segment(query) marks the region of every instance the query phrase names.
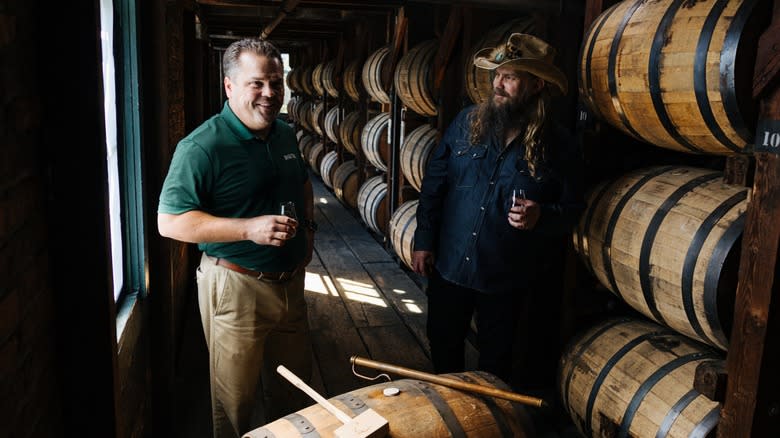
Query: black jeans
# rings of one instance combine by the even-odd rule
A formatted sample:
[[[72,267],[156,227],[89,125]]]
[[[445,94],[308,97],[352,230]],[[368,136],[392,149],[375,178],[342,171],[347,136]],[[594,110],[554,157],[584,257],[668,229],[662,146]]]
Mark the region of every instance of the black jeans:
[[[532,390],[554,387],[561,347],[558,335],[560,328],[560,297],[555,288],[538,287],[521,285],[513,293],[497,294],[487,294],[459,286],[442,279],[435,269],[429,278],[427,291],[428,302],[427,334],[429,339],[434,370],[438,373],[464,372],[464,344],[473,314],[475,315],[477,348],[479,352],[478,369],[494,374],[516,390]]]
[[[493,374],[510,384],[512,372],[512,356],[516,318],[515,314],[517,294],[487,294],[471,289],[458,286],[445,280],[434,270],[430,277],[427,290],[428,302],[427,334],[429,339],[434,370],[438,373],[464,372],[464,344],[472,316],[476,312],[475,319],[477,331],[477,348],[479,352],[478,368]]]

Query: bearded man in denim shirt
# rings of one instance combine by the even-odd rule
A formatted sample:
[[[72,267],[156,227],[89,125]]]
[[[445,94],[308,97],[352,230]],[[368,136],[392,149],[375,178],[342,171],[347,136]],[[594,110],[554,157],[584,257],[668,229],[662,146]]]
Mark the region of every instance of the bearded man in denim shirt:
[[[417,227],[414,238],[413,269],[417,273],[428,277],[428,315],[427,328],[434,368],[437,373],[464,371],[464,342],[472,316],[475,312],[479,355],[478,368],[496,375],[509,384],[512,377],[513,347],[519,311],[533,303],[533,294],[547,294],[539,274],[552,255],[558,253],[557,266],[564,267],[560,257],[567,233],[584,207],[580,179],[579,153],[576,142],[566,131],[549,120],[551,93],[567,93],[567,78],[553,63],[555,49],[536,36],[514,33],[505,44],[481,50],[475,54],[474,65],[492,71],[494,93],[487,102],[464,109],[451,124],[430,159],[423,181],[417,213]],[[531,315],[544,317],[545,309],[530,309]]]

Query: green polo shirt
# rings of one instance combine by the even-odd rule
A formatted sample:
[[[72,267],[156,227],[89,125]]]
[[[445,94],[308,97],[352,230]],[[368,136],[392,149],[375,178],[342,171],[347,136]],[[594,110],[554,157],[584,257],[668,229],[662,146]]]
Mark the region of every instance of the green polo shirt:
[[[304,210],[304,184],[308,178],[306,167],[297,145],[294,131],[280,119],[275,121],[266,141],[256,138],[233,113],[226,102],[222,111],[205,122],[180,141],[176,149],[160,195],[158,213],[179,214],[194,210],[201,210],[217,217],[248,218],[262,215],[279,214],[280,202],[294,201],[300,218]],[[301,232],[281,247],[259,245],[249,241],[217,243],[199,243],[199,248],[210,256],[223,258],[250,269],[269,272],[289,271],[301,263],[305,256],[306,246],[306,232]]]

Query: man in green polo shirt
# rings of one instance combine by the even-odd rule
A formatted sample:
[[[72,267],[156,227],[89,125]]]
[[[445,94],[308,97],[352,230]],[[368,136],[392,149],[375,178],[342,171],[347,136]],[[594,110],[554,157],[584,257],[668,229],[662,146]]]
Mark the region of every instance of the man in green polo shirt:
[[[158,210],[158,227],[161,235],[184,242],[197,243],[203,254],[197,273],[200,312],[209,354],[214,437],[236,437],[250,430],[257,386],[263,366],[269,371],[282,364],[307,381],[311,373],[311,348],[304,291],[304,269],[312,257],[314,229],[312,187],[292,129],[277,118],[284,96],[283,63],[279,52],[269,41],[245,39],[233,43],[225,52],[223,62],[225,91],[228,98],[222,111],[208,120],[179,142],[161,192]],[[306,405],[300,392],[273,372],[266,371],[263,385],[271,401],[265,409],[265,420],[269,421]],[[298,220],[280,214],[280,204],[289,202],[297,206]]]

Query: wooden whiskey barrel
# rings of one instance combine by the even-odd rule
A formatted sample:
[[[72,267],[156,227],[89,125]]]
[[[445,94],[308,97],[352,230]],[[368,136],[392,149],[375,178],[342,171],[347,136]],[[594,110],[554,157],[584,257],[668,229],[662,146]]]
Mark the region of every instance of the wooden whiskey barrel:
[[[368,179],[360,188],[357,201],[359,213],[365,224],[376,233],[384,235],[387,230],[387,183],[384,181],[385,175],[378,175]]]
[[[413,200],[404,203],[398,207],[391,217],[389,224],[389,232],[392,245],[396,253],[403,262],[412,270],[412,259],[414,235],[416,228],[416,213],[419,200]]]
[[[338,165],[338,155],[336,151],[330,151],[325,154],[321,161],[320,168],[320,175],[322,179],[324,184],[329,188],[333,189],[333,175]]]
[[[312,111],[310,115],[310,123],[313,131],[317,133],[318,135],[323,136],[324,132],[322,128],[324,120],[325,114],[325,101],[321,101],[313,105]]]
[[[312,113],[316,104],[313,100],[304,100],[300,105],[300,107],[296,106],[296,109],[301,126],[305,129],[311,132],[314,132],[314,128],[312,122]]]
[[[311,96],[316,96],[316,91],[313,84],[312,75],[315,66],[309,65],[304,67],[299,77],[300,81],[300,85],[304,94]]]
[[[389,428],[388,437],[401,438],[434,438],[457,437],[481,438],[506,437],[526,438],[536,435],[526,407],[503,399],[487,397],[413,379],[402,379],[357,389],[329,399],[332,404],[352,417],[370,408],[388,421]],[[273,437],[280,438],[317,436],[325,438],[334,436],[334,431],[343,424],[318,403],[296,413],[267,424],[244,435],[243,438],[262,438]],[[454,379],[485,386],[508,390],[507,386],[493,375],[478,371],[443,375]],[[389,388],[401,390],[397,396],[385,396],[383,391]],[[297,424],[304,424],[310,427],[302,431]]]
[[[287,75],[286,80],[286,84],[288,88],[291,92],[298,93],[302,91],[300,86],[299,75],[302,70],[300,67],[295,67],[290,70]]]
[[[334,192],[337,198],[350,207],[356,209],[358,205],[357,199],[358,197],[360,175],[355,160],[347,160],[336,168],[333,174],[332,180]]]
[[[400,154],[400,164],[402,172],[407,181],[418,191],[420,191],[424,175],[428,160],[436,145],[438,131],[434,128],[428,125],[422,125],[414,130],[406,136],[401,147]]]
[[[315,145],[316,141],[315,137],[309,134],[304,134],[299,141],[299,149],[304,159],[309,162],[312,155],[312,150]]]
[[[337,105],[330,108],[327,113],[325,117],[324,124],[325,134],[327,135],[328,139],[335,143],[339,143],[339,122],[341,114],[340,107]]]
[[[390,100],[387,90],[382,87],[381,72],[385,61],[389,52],[389,47],[386,46],[379,49],[370,55],[363,66],[362,75],[362,83],[366,90],[373,100],[380,103],[389,104]]]
[[[346,66],[343,73],[343,83],[345,91],[352,101],[358,102],[360,98],[360,93],[363,88],[361,75],[363,63],[359,59],[355,59]]]
[[[324,143],[316,141],[316,140],[312,135],[311,137],[313,142],[311,147],[309,156],[308,157],[308,161],[311,167],[315,174],[321,175],[321,170],[322,162],[326,153],[325,150]]]
[[[372,118],[368,121],[363,129],[361,137],[361,143],[364,154],[368,162],[381,171],[387,172],[387,165],[390,161],[390,157],[391,147],[388,141],[388,129],[390,121],[390,113],[384,112]]]
[[[742,152],[751,143],[755,126],[756,101],[752,100],[752,79],[758,32],[763,27],[758,22],[769,18],[763,13],[754,13],[755,0],[716,1],[712,0],[691,2],[630,0],[618,3],[600,15],[589,30],[581,50],[578,76],[581,95],[591,111],[631,136],[661,147],[692,153],[731,154]]]
[[[336,60],[331,60],[326,63],[323,69],[322,77],[323,83],[324,88],[328,95],[336,99],[339,95],[340,82],[339,77],[335,74]]]
[[[568,411],[580,431],[586,436],[653,437],[704,437],[716,427],[719,417],[720,405],[693,389],[696,366],[702,362],[721,359],[717,353],[668,329],[649,322],[626,319],[608,320],[590,329],[568,347],[561,358],[559,370],[559,389],[564,408]],[[608,435],[604,431],[616,429],[618,434]]]
[[[364,124],[358,111],[353,111],[346,115],[339,127],[339,135],[341,140],[341,144],[352,154],[356,156],[361,148],[360,139]]]
[[[308,117],[307,112],[310,106],[310,101],[306,100],[303,95],[296,97],[296,102],[292,110],[294,114],[294,119],[298,125],[305,130],[310,130],[307,125],[307,121],[304,119]]]
[[[722,349],[727,348],[736,289],[741,237],[744,225],[748,193],[746,188],[723,184],[721,173],[705,169],[677,166],[643,168],[596,187],[589,195],[589,205],[573,235],[574,244],[583,261],[594,273],[601,283],[641,313],[681,333]]]
[[[426,116],[437,116],[436,96],[433,95],[433,68],[434,58],[439,45],[438,40],[434,39],[418,44],[401,57],[395,71],[394,80],[395,89],[402,102],[415,113]]]
[[[297,98],[298,97],[291,97],[288,101],[285,112],[287,113],[288,120],[292,122],[297,123],[297,121],[295,111],[295,107],[298,102],[299,102]]]
[[[467,57],[464,68],[465,89],[471,101],[475,103],[481,103],[486,101],[492,94],[493,89],[490,71],[478,68],[473,63],[473,58],[477,51],[487,47],[495,47],[506,42],[509,36],[513,33],[529,33],[534,34],[534,27],[535,20],[530,17],[522,17],[503,24],[489,31],[473,45],[470,56]]]
[[[323,63],[318,63],[314,68],[311,75],[313,88],[315,93],[318,97],[322,96],[326,93],[323,84],[323,72],[325,64]]]

